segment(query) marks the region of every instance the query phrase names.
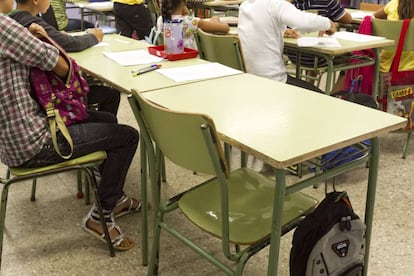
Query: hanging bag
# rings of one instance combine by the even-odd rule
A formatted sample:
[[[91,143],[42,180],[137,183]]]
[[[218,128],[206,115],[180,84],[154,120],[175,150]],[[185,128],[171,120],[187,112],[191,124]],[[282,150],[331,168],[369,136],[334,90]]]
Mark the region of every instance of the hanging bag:
[[[85,120],[88,116],[87,107],[87,100],[86,96],[89,91],[89,86],[87,82],[82,76],[79,65],[71,58],[67,54],[56,42],[47,36],[41,36],[41,40],[54,46],[58,49],[60,54],[69,64],[69,70],[66,80],[63,80],[52,71],[44,71],[36,67],[32,67],[30,71],[30,80],[32,88],[33,96],[45,110],[47,115],[53,144],[56,151],[62,158],[67,159],[71,157],[73,150],[73,143],[68,130],[66,126]],[[71,149],[70,153],[63,155],[59,148],[56,133],[60,131]]]
[[[413,124],[414,116],[413,109],[414,111],[414,97],[413,93],[414,85],[414,70],[404,71],[398,71],[399,66],[407,31],[410,23],[410,19],[405,19],[401,31],[396,52],[389,72],[382,73],[381,86],[383,92],[383,96],[379,100],[383,110],[389,113],[403,117],[408,119],[405,130],[413,130],[414,128]]]
[[[375,69],[373,64],[366,66],[348,69],[345,74],[344,85],[343,90],[349,90],[354,89],[364,94],[372,95],[374,79],[374,73]],[[364,50],[354,51],[352,55],[354,58],[351,58],[350,63],[357,63],[361,62],[361,59],[371,58],[375,58],[375,54],[372,48]],[[372,35],[371,16],[365,16],[359,28],[358,33],[363,34]],[[356,87],[351,87],[356,83],[352,82],[356,79],[359,80],[356,84]],[[360,57],[356,59],[355,57]]]

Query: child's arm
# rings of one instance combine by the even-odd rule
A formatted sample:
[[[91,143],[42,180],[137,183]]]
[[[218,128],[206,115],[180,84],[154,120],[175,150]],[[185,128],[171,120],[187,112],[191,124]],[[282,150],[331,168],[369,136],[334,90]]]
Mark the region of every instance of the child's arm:
[[[376,18],[383,19],[387,19],[387,15],[384,10],[384,8],[382,8],[378,10],[374,13],[374,17]]]
[[[199,20],[198,25],[198,27],[204,31],[209,32],[214,32],[227,33],[229,30],[230,29],[228,24],[224,22],[221,22],[217,16],[213,16],[208,20],[202,20],[204,19]]]

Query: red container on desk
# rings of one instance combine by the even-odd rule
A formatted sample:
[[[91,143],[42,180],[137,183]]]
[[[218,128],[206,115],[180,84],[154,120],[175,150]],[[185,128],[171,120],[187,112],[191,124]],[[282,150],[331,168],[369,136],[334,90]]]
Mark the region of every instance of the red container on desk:
[[[194,49],[188,48],[184,48],[184,52],[183,53],[175,54],[167,54],[164,49],[164,48],[163,44],[159,46],[152,46],[148,47],[148,51],[150,54],[165,58],[171,61],[184,59],[193,58],[197,57],[198,53],[198,51]]]

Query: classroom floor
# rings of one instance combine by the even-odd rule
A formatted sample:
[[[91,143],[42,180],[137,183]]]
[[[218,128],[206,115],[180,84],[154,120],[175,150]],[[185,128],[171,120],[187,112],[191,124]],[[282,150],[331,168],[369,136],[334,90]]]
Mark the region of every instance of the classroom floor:
[[[90,210],[83,200],[76,199],[76,177],[74,172],[46,178],[38,181],[37,199],[34,203],[29,200],[30,185],[20,184],[10,187],[2,260],[1,275],[146,275],[146,267],[141,266],[140,233],[141,213],[133,214],[118,220],[121,227],[136,242],[136,246],[128,252],[118,252],[114,258],[109,257],[106,245],[80,229],[81,218]],[[369,266],[369,275],[413,275],[414,245],[414,182],[414,142],[411,142],[410,152],[406,160],[400,158],[405,134],[388,134],[380,137],[381,149],[373,233]],[[160,259],[160,275],[171,276],[193,275],[202,276],[224,275],[220,271],[179,242],[173,239],[167,234],[163,232]],[[337,178],[338,190],[347,190],[357,214],[364,214],[365,190],[368,170],[363,166]],[[180,189],[192,180],[203,177],[178,169],[167,161],[167,183],[163,185],[163,196]],[[193,228],[179,213],[170,219],[189,231],[192,236],[203,244],[211,246],[213,252],[220,255],[220,245],[217,240]],[[266,275],[268,249],[249,259],[244,275]],[[139,161],[138,152],[129,172],[125,187],[127,193],[140,198]],[[288,262],[292,232],[282,238],[279,275],[288,275]],[[124,94],[119,114],[119,122],[136,126]],[[307,188],[308,192],[321,200],[324,194],[324,189],[322,185],[319,189]],[[260,161],[249,160],[249,165],[261,169]],[[292,181],[298,180],[293,176],[288,179]],[[234,150],[234,160],[239,157]],[[6,171],[3,165],[1,171]]]

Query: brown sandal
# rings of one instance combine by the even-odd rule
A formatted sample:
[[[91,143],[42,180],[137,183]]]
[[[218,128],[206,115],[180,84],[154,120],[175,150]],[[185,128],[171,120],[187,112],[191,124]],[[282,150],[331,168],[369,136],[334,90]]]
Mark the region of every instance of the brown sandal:
[[[133,241],[126,237],[121,229],[115,222],[112,212],[104,214],[109,233],[114,230],[119,234],[111,239],[112,244],[115,249],[121,251],[126,251],[132,248],[134,245]],[[89,212],[88,215],[83,218],[81,226],[83,230],[97,238],[105,243],[106,243],[105,234],[98,232],[94,229],[89,228],[87,224],[89,220],[101,225],[98,212],[94,205]],[[125,240],[128,240],[127,246],[123,245]]]
[[[121,217],[125,215],[133,213],[138,212],[141,210],[141,202],[135,199],[128,196],[129,195],[124,194],[118,201],[114,209],[114,210],[119,206],[123,205],[128,202],[129,202],[129,205],[126,207],[122,209],[117,213],[114,212],[114,217],[117,218]],[[138,202],[138,204],[134,209],[134,200]]]

